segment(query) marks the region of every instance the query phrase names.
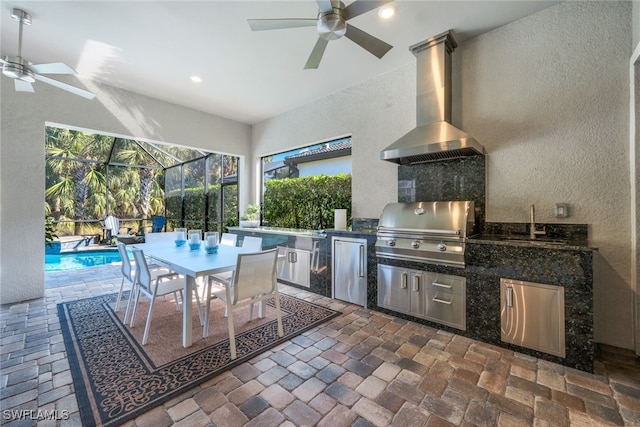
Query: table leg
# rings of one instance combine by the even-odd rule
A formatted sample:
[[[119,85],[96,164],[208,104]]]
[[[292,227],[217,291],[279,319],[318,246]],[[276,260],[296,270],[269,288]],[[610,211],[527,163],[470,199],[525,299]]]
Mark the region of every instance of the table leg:
[[[187,275],[185,283],[185,289],[183,297],[183,347],[190,347],[192,344],[192,305],[193,301],[192,300],[193,290],[196,285],[194,277]]]

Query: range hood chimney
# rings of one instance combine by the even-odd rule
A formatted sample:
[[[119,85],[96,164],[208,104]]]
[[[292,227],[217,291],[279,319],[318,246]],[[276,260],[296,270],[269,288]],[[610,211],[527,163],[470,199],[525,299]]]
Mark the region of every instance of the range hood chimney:
[[[472,137],[463,131],[451,125],[451,53],[458,46],[450,30],[409,47],[417,59],[417,127],[383,150],[380,154],[381,159],[404,165],[423,163],[484,154],[484,148]]]

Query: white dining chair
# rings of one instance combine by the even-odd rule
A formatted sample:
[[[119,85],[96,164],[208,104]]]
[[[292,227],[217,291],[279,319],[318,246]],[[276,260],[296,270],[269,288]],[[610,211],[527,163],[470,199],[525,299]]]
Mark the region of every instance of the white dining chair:
[[[279,338],[284,335],[276,274],[276,264],[278,253],[277,248],[265,251],[238,255],[236,268],[232,275],[232,280],[222,289],[215,291],[215,296],[225,302],[231,353],[231,360],[236,359],[236,352],[235,333],[233,317],[233,310],[248,305],[252,307],[255,302],[261,302],[271,297],[275,298],[275,305]],[[205,321],[203,332],[205,338],[208,334],[210,303],[211,299],[209,297],[206,304]],[[250,321],[253,316],[250,312]]]
[[[136,272],[129,258],[125,244],[119,241],[116,244],[121,260],[121,269],[122,279],[114,310],[117,311],[123,294],[125,283],[126,282],[132,290],[127,305],[124,322],[125,324],[128,315],[131,298],[135,282],[135,274]],[[151,270],[152,277],[156,278],[159,276],[177,276],[177,274],[166,268],[157,267]]]
[[[221,237],[220,244],[230,246],[236,246],[237,240],[237,234],[229,233],[223,233]]]
[[[232,272],[224,272],[208,276],[208,281],[207,288],[203,294],[204,298],[210,297],[211,286],[215,284],[211,282],[217,282],[221,284],[227,283],[231,280]],[[262,251],[262,238],[249,236],[245,236],[242,242],[242,248],[248,249],[257,252]]]
[[[147,265],[143,251],[139,249],[133,249],[133,255],[136,263],[137,269],[135,284],[135,296],[130,326],[133,327],[135,323],[135,317],[141,292],[150,299],[150,304],[141,344],[146,345],[156,298],[162,296],[176,292],[178,292],[182,295],[182,291],[186,278],[172,278],[160,276],[153,279],[150,271]]]
[[[243,239],[241,247],[251,250],[258,251],[262,251],[262,245],[263,241],[262,238],[258,237],[249,236],[245,236]]]

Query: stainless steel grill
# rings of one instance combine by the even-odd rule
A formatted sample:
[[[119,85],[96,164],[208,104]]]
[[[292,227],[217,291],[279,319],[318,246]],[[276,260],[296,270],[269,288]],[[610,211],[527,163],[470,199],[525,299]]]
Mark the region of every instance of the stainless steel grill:
[[[376,245],[376,256],[383,258],[406,260],[460,267],[464,267],[465,241],[474,231],[474,204],[470,201],[437,201],[435,202],[393,203],[386,205],[379,220]]]

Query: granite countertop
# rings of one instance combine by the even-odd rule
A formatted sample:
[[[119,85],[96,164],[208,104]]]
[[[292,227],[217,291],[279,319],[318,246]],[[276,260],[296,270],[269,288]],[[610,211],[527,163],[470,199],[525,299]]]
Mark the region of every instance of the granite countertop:
[[[227,229],[232,230],[248,232],[256,232],[274,234],[294,235],[299,236],[306,236],[314,238],[326,238],[326,233],[322,230],[297,229],[293,228],[267,227],[257,227],[253,228],[237,227],[230,227]]]
[[[375,236],[377,231],[375,228],[362,228],[350,230],[334,229],[319,230],[301,229],[290,228],[270,227],[257,227],[253,228],[235,227],[229,227],[229,230],[234,230],[248,232],[255,232],[290,235],[303,236],[308,236],[314,238],[326,238],[328,233],[344,235],[370,235]]]
[[[589,246],[586,239],[540,238],[533,240],[524,235],[501,235],[483,234],[468,238],[466,242],[470,243],[504,245],[512,246],[535,247],[550,249],[573,250],[597,250],[597,247]]]

